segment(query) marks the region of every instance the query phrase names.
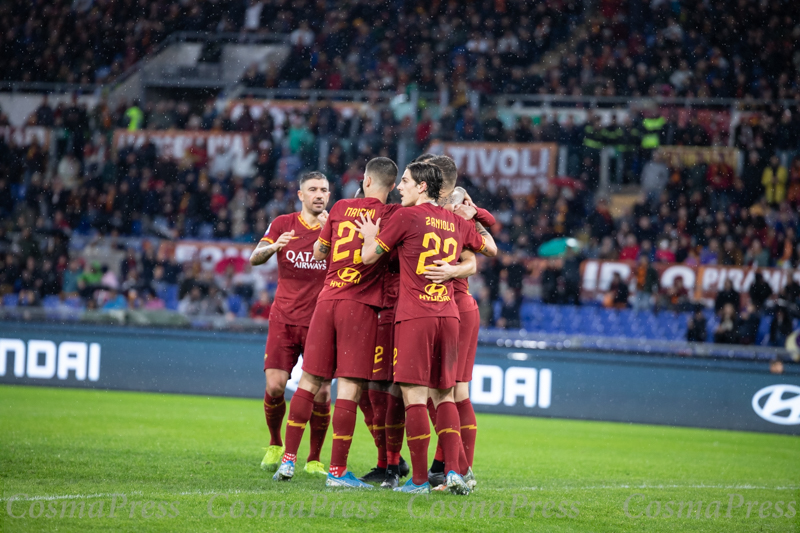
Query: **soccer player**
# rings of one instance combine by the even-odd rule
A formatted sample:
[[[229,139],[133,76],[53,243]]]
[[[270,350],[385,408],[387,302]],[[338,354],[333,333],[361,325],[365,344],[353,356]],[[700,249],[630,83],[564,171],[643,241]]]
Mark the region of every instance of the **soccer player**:
[[[274,480],[287,480],[293,478],[297,451],[306,423],[312,415],[314,396],[326,380],[338,378],[337,396],[332,423],[333,427],[332,457],[326,485],[332,487],[373,488],[347,471],[347,459],[355,427],[358,404],[364,384],[372,375],[378,315],[383,299],[383,276],[387,262],[364,264],[361,260],[362,239],[355,223],[365,212],[377,218],[390,218],[400,205],[385,205],[388,194],[394,189],[398,171],[396,164],[388,158],[380,157],[371,160],[366,166],[362,186],[365,197],[341,200],[335,204],[314,248],[314,258],[321,261],[330,258],[327,276],[311,321],[303,365],[303,374],[291,403],[286,433],[286,447],[282,463],[275,475]]]
[[[394,336],[394,381],[400,384],[406,409],[406,434],[412,461],[412,480],[394,490],[411,493],[430,493],[430,485],[427,478],[427,451],[430,433],[426,403],[430,389],[437,411],[436,431],[442,441],[447,469],[447,488],[455,494],[469,494],[469,488],[462,477],[468,470],[460,438],[458,412],[453,402],[458,350],[458,310],[453,300],[452,282],[432,283],[425,277],[425,271],[439,263],[453,265],[464,247],[491,256],[496,255],[497,249],[488,232],[479,233],[474,226],[435,204],[440,198],[443,179],[439,168],[429,163],[412,163],[406,168],[398,188],[405,208],[394,214],[390,224],[379,234],[380,220],[373,223],[369,215],[363,216],[359,227],[365,239],[361,254],[364,264],[374,264],[384,254],[397,247],[399,253],[401,278]]]
[[[456,278],[453,282],[454,290],[454,298],[460,315],[458,365],[454,398],[459,415],[462,442],[470,470],[473,465],[477,428],[477,421],[469,396],[469,390],[476,353],[480,322],[480,317],[477,304],[469,292],[468,280]],[[474,217],[481,226],[493,226],[496,220],[488,211],[476,207],[464,189],[456,186],[458,172],[454,161],[448,156],[427,157],[427,161],[439,167],[443,176],[442,198],[441,205],[468,219]],[[437,442],[436,454],[430,469],[428,478],[431,486],[435,487],[443,484],[445,479],[442,444]],[[428,399],[428,408],[432,421],[436,424],[436,411],[431,397]]]
[[[264,264],[273,254],[278,256],[278,286],[269,318],[269,327],[264,358],[264,369],[266,380],[264,403],[265,418],[270,434],[270,444],[261,463],[261,469],[276,470],[284,451],[281,430],[286,409],[284,393],[290,374],[305,346],[311,320],[318,295],[322,288],[326,273],[326,263],[313,261],[313,247],[328,216],[326,209],[330,194],[328,179],[321,172],[311,172],[300,176],[298,197],[303,205],[300,212],[275,217],[249,260],[253,266]],[[313,400],[314,415],[311,421],[311,445],[305,471],[325,475],[326,471],[319,457],[330,420],[330,381],[320,387]]]

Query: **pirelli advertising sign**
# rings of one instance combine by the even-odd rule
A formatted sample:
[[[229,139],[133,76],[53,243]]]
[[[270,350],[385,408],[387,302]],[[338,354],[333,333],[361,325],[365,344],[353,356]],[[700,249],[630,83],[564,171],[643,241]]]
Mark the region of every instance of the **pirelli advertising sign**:
[[[741,293],[744,300],[748,298],[747,294],[755,279],[757,273],[761,274],[772,290],[773,294],[778,294],[792,280],[800,282],[800,270],[791,269],[763,268],[744,266],[728,266],[704,265],[695,267],[682,264],[668,263],[653,263],[652,266],[658,274],[660,290],[671,289],[679,278],[694,300],[713,300],[718,292],[723,290],[726,281],[730,280],[735,290]],[[611,261],[589,260],[581,264],[581,288],[583,297],[589,299],[599,297],[609,289],[615,273],[619,273],[622,279],[628,282],[632,294],[636,292],[635,273],[637,267],[636,263],[628,261]]]
[[[558,145],[554,143],[491,143],[469,142],[436,142],[430,145],[429,152],[446,155],[453,159],[460,172],[475,182],[483,183],[492,191],[504,185],[516,196],[526,195],[537,189],[546,190],[550,180],[555,176],[558,152]]]

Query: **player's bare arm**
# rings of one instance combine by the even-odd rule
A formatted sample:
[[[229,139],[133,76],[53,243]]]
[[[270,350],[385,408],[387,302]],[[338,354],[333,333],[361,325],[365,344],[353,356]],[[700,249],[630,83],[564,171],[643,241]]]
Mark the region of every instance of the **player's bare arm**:
[[[485,247],[479,252],[483,255],[487,257],[494,257],[497,255],[498,251],[496,244],[490,232],[480,223],[476,221],[475,226],[477,231],[484,239]]]
[[[290,241],[294,234],[294,230],[284,233],[273,243],[261,242],[252,253],[250,259],[251,266],[257,266],[265,263],[276,253],[282,250]]]
[[[455,278],[467,278],[477,272],[477,261],[474,253],[468,250],[463,250],[460,258],[460,262],[454,265],[449,264],[441,260],[435,260],[433,265],[427,265],[424,276],[430,281],[440,284]]]
[[[314,243],[313,252],[313,256],[315,261],[324,261],[328,256],[330,252],[331,247],[325,244],[318,240]]]
[[[363,237],[364,241],[361,254],[362,262],[367,265],[376,263],[385,250],[377,243],[376,239],[380,225],[380,218],[373,222],[370,215],[361,215],[360,219],[355,220],[355,225]]]

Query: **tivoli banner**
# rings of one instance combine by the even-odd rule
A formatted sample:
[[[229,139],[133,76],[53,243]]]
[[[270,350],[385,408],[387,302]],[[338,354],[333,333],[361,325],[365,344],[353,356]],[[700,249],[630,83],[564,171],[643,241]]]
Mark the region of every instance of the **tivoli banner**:
[[[512,195],[520,196],[528,195],[536,189],[546,190],[556,171],[558,148],[556,143],[492,143],[470,142],[442,142],[436,141],[429,146],[429,152],[447,155],[453,159],[461,175],[466,175],[475,182],[480,182],[493,191],[502,186],[508,187]]]

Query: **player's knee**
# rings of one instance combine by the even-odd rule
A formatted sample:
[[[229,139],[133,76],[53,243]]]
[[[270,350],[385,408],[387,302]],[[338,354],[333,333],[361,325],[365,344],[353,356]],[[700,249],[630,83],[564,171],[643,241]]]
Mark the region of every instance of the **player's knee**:
[[[272,397],[279,397],[284,395],[285,389],[285,382],[275,381],[269,381],[269,379],[267,383],[266,390],[267,394]]]
[[[318,403],[325,403],[330,402],[331,398],[330,383],[326,382],[319,390],[315,396],[314,401]]]

